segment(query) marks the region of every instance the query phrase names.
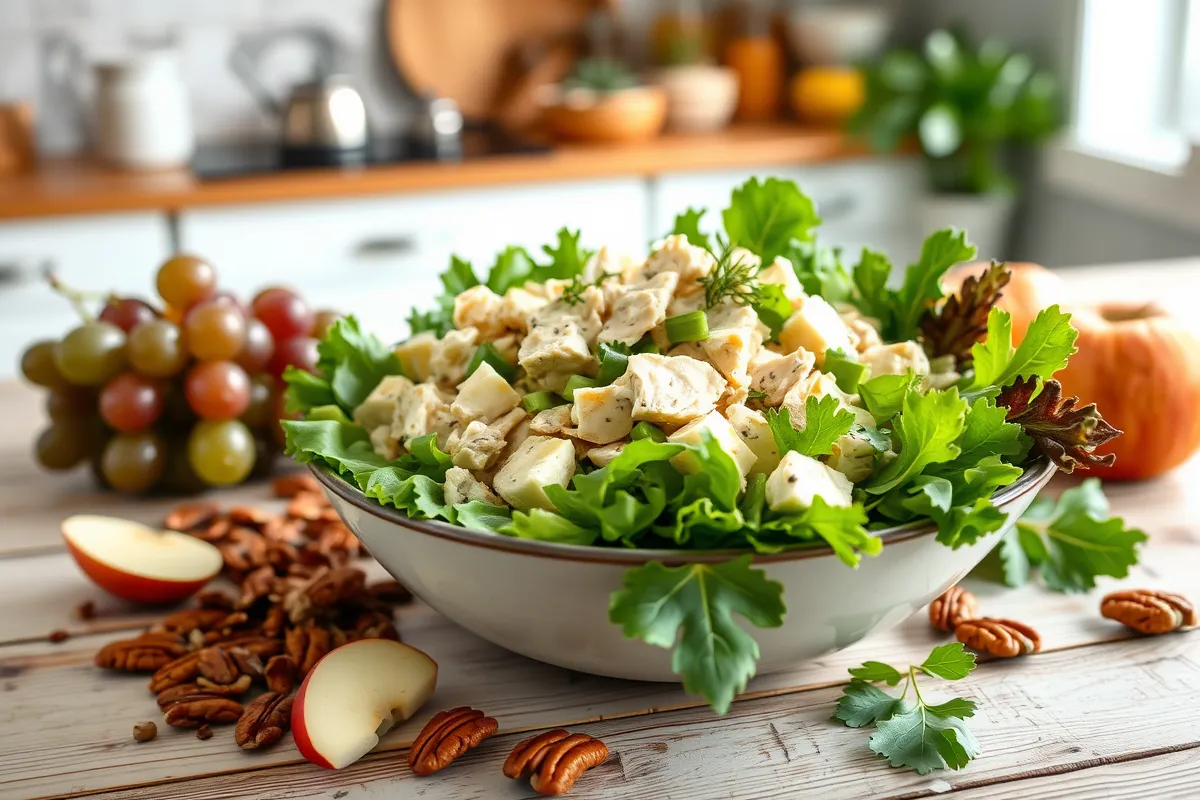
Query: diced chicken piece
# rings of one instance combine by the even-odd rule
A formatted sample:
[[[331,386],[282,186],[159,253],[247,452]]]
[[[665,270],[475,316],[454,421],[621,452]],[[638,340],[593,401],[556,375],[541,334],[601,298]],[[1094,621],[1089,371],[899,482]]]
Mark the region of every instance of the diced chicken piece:
[[[725,412],[725,416],[743,442],[752,450],[757,459],[748,474],[752,475],[760,473],[767,474],[774,470],[780,460],[780,454],[772,432],[764,415],[741,404],[729,405]]]
[[[846,476],[813,458],[790,450],[768,478],[765,487],[768,506],[775,511],[803,511],[811,507],[815,497],[820,497],[830,506],[851,506],[853,485]]]
[[[536,414],[530,422],[530,430],[531,434],[549,436],[562,434],[575,435],[572,419],[572,406],[568,404],[544,410]]]
[[[510,364],[516,364],[518,359],[520,342],[523,337],[510,333],[492,341],[493,348],[496,350],[500,357]]]
[[[783,257],[776,257],[772,264],[758,272],[758,279],[761,284],[775,284],[780,285],[786,298],[793,303],[793,308],[797,307],[806,295],[790,260]]]
[[[461,431],[457,432],[457,437],[446,443],[455,466],[477,471],[486,469],[495,463],[507,444],[504,435],[481,421],[475,420],[466,425]]]
[[[486,423],[498,418],[519,405],[521,397],[489,363],[483,362],[458,388],[458,394],[451,406],[451,411],[455,418],[464,423],[474,420],[480,420]]]
[[[732,405],[746,403],[749,398],[749,386],[747,385],[736,387],[729,385],[718,401],[716,409],[724,415],[726,409]]]
[[[769,406],[778,406],[792,387],[811,373],[815,364],[815,356],[807,350],[800,348],[786,355],[780,355],[768,350],[762,350],[750,361],[749,368],[752,390],[766,394],[762,402]]]
[[[392,436],[407,446],[412,440],[436,432],[439,447],[444,447],[448,437],[457,424],[450,411],[446,396],[435,386],[429,383],[421,383],[400,395],[392,424]]]
[[[560,393],[565,387],[567,379],[574,374],[593,376],[598,368],[598,362],[592,354],[585,338],[574,321],[564,318],[549,324],[535,326],[522,343],[519,353],[519,362],[535,385]]]
[[[930,374],[930,363],[922,347],[916,341],[907,341],[886,345],[878,345],[867,350],[862,355],[862,363],[868,367],[870,376],[890,374],[901,375],[911,370],[916,374],[922,376]]]
[[[830,349],[839,349],[847,353],[852,352],[848,329],[831,305],[822,298],[816,295],[803,297],[794,314],[788,319],[779,335],[780,342],[784,349],[790,351],[802,347],[814,354],[818,367],[823,365],[825,352]]]
[[[806,423],[806,405],[808,397],[815,397],[820,398],[829,395],[836,396],[844,406],[844,396],[832,375],[817,371],[813,371],[792,386],[784,396],[781,407],[789,410],[791,423],[796,429],[802,429]]]
[[[394,351],[400,362],[405,375],[417,382],[425,382],[431,375],[431,358],[438,344],[438,340],[435,334],[429,330],[413,336],[395,347]]]
[[[740,437],[732,424],[718,412],[713,411],[702,417],[694,420],[667,437],[669,442],[696,445],[701,443],[706,432],[734,461],[743,479],[753,467],[757,459],[755,452]],[[672,458],[672,464],[682,472],[695,474],[703,469],[703,464],[693,452],[685,451]]]
[[[624,260],[606,246],[602,246],[587,262],[580,279],[587,284],[596,284],[602,276],[609,275],[620,277],[626,267]]]
[[[841,473],[853,483],[860,483],[873,475],[875,448],[866,440],[853,434],[847,434],[840,437],[833,445],[831,454],[826,462],[829,467]]]
[[[626,373],[616,383],[630,386],[634,397],[633,419],[675,426],[685,424],[712,411],[726,389],[727,383],[712,366],[702,361],[684,356],[672,357],[649,354],[637,354],[630,357]]]
[[[478,330],[472,327],[450,331],[434,347],[429,363],[430,375],[441,387],[448,388],[456,386],[465,379],[467,366],[476,348],[479,338]]]
[[[860,355],[867,350],[882,344],[882,339],[877,329],[865,319],[851,319],[847,324],[851,342],[853,346]]]
[[[665,272],[655,276],[648,281],[613,292],[613,304],[610,318],[604,325],[598,336],[600,342],[619,342],[632,346],[655,327],[663,323],[667,315],[667,309],[678,281],[677,273]]]
[[[590,346],[595,343],[604,324],[603,317],[606,309],[604,292],[598,287],[588,286],[579,294],[577,302],[568,303],[566,299],[555,300],[533,314],[530,319],[530,333],[541,327],[558,327],[565,321],[574,325]]]
[[[512,287],[504,295],[500,318],[505,327],[511,330],[525,332],[529,329],[530,318],[538,311],[547,305],[549,301],[546,297],[535,293],[526,288]]]
[[[505,300],[483,285],[475,285],[457,295],[454,300],[453,321],[456,328],[461,329],[474,326],[483,340],[490,340],[499,337],[505,330],[504,314]]]
[[[667,308],[667,317],[672,317],[696,311],[706,310],[706,298],[704,293],[700,292],[685,296],[677,296],[672,299]]]
[[[490,427],[498,431],[502,435],[511,438],[510,434],[523,422],[528,418],[529,414],[522,408],[514,408],[506,414],[492,422]]]
[[[924,390],[933,389],[944,390],[956,384],[962,376],[956,369],[957,363],[954,355],[948,354],[934,359],[930,360],[930,374],[925,377],[923,384]]]
[[[655,245],[652,253],[643,268],[646,277],[652,277],[663,272],[674,272],[679,274],[679,283],[676,293],[682,297],[704,291],[697,279],[706,276],[716,264],[713,257],[706,249],[689,244],[685,235],[672,235]]]
[[[762,262],[760,257],[744,247],[735,247],[730,250],[729,256],[732,264],[753,268],[757,270],[761,267]]]
[[[606,444],[625,438],[632,430],[633,393],[626,384],[575,389],[574,401],[571,407],[571,419],[577,429],[573,435],[585,441],[595,444]]]
[[[404,376],[386,376],[354,411],[353,418],[356,423],[370,432],[381,426],[390,426],[395,414],[400,396],[412,389],[414,384]]]
[[[466,469],[456,466],[446,471],[444,487],[444,503],[451,506],[474,501],[478,501],[495,505],[503,505],[503,501],[493,493],[491,489],[477,479]]]
[[[566,488],[575,472],[576,464],[575,448],[569,440],[531,435],[513,452],[496,473],[493,484],[495,490],[507,503],[518,509],[542,508],[552,511],[554,507],[547,497],[543,489],[546,485],[556,484]]]
[[[388,423],[376,427],[370,430],[369,436],[374,452],[391,461],[397,459],[400,453],[400,446],[398,440],[392,436],[392,425]]]
[[[587,450],[586,458],[596,466],[602,468],[606,466],[614,460],[624,449],[629,442],[627,441],[619,441],[597,447],[593,447]]]
[[[761,348],[762,334],[754,328],[737,328],[711,330],[708,338],[698,343],[705,360],[714,366],[726,379],[732,388],[749,387],[750,381],[748,366],[752,357]]]
[[[729,299],[725,299],[706,312],[707,322],[710,331],[715,330],[739,328],[757,329],[760,323],[757,314],[751,306],[737,303]]]

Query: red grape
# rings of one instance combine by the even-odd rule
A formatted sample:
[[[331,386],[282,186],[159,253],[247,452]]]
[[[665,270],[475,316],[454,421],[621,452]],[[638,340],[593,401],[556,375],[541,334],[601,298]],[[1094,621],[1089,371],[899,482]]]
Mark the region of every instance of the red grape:
[[[132,298],[122,298],[112,297],[107,301],[105,306],[99,315],[99,320],[115,325],[127,333],[131,332],[134,328],[143,323],[152,321],[158,318],[157,312],[145,302]]]
[[[161,417],[164,406],[164,394],[162,386],[155,381],[135,373],[125,373],[109,381],[100,392],[99,400],[100,416],[110,427],[123,433],[138,433],[150,427]]]
[[[253,300],[252,309],[255,316],[263,322],[270,331],[277,342],[309,334],[313,328],[314,317],[313,313],[299,296],[285,288],[273,287],[261,291]]]
[[[241,311],[227,301],[207,300],[193,307],[185,316],[184,329],[189,349],[197,359],[209,361],[228,360],[236,356],[242,348],[245,339],[246,321]]]
[[[306,371],[315,373],[318,358],[317,347],[317,340],[304,336],[300,336],[277,343],[268,371],[277,377],[281,377],[287,366],[295,366]]]
[[[170,305],[178,309],[185,309],[213,294],[216,286],[216,273],[212,266],[198,257],[180,254],[170,259],[161,266],[156,277],[156,286],[160,296]]]
[[[250,380],[246,372],[239,365],[226,361],[214,361],[199,364],[191,368],[186,377],[185,391],[188,403],[195,413],[205,420],[231,420],[243,414],[250,403]]]
[[[274,340],[270,332],[262,322],[256,318],[248,318],[246,322],[245,336],[242,348],[236,359],[237,363],[250,373],[255,373],[264,370],[269,363],[274,352],[275,346]]]

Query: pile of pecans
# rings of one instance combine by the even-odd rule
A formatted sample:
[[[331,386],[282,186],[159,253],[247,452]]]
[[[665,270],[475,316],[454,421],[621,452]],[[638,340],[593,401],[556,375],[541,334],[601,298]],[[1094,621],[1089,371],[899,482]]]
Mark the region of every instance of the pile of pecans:
[[[321,657],[339,645],[362,638],[401,639],[393,621],[393,606],[410,601],[412,596],[394,580],[367,586],[365,573],[346,563],[360,552],[356,541],[307,475],[280,479],[275,485],[276,494],[290,499],[285,515],[272,515],[255,508],[237,507],[223,513],[214,504],[188,504],[168,515],[168,525],[215,542],[225,557],[225,575],[240,587],[236,595],[213,589],[199,593],[195,608],[175,612],[141,635],[108,644],[94,656],[97,667],[152,674],[149,685],[169,726],[197,729],[203,739],[209,725],[236,723],[235,742],[244,749],[263,748],[279,740],[289,728],[292,692]],[[247,703],[256,687],[266,690]]]

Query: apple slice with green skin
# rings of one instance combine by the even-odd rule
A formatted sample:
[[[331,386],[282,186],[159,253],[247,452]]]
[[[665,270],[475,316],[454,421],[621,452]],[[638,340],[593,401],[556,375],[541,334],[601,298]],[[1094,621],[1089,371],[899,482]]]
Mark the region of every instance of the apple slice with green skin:
[[[346,644],[329,652],[306,675],[293,703],[291,720],[294,740],[301,754],[312,763],[331,769],[339,769],[354,763],[376,746],[382,734],[414,715],[433,693],[437,677],[437,664],[425,653],[400,642],[380,639],[365,639]]]
[[[219,550],[209,543],[180,532],[159,530],[132,521],[104,516],[78,515],[64,519],[61,530],[68,550],[81,569],[94,583],[114,595],[127,600],[145,603],[171,603],[180,601],[194,594],[220,573],[224,562]]]

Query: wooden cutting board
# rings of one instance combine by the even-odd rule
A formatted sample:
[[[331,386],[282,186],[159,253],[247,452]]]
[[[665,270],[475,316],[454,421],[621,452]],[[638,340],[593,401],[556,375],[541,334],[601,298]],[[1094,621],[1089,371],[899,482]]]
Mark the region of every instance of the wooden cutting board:
[[[513,74],[510,64],[518,47],[558,40],[581,29],[589,12],[609,5],[603,0],[389,0],[386,11],[386,34],[393,62],[408,85],[418,93],[447,97],[457,102],[465,118],[474,121],[489,121],[501,116],[506,97],[511,103]],[[549,75],[539,70],[540,80],[555,81],[569,68],[569,60],[556,58],[557,74]]]

